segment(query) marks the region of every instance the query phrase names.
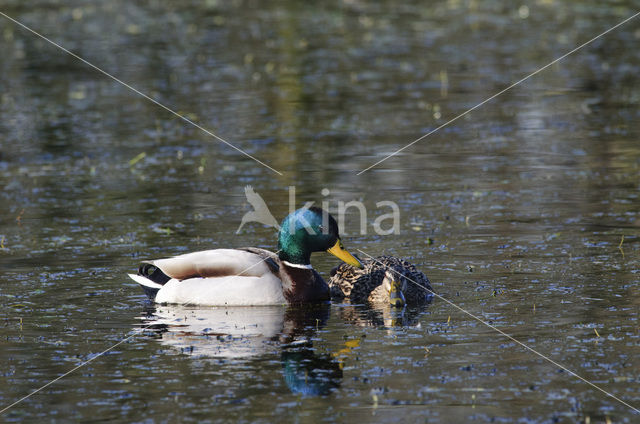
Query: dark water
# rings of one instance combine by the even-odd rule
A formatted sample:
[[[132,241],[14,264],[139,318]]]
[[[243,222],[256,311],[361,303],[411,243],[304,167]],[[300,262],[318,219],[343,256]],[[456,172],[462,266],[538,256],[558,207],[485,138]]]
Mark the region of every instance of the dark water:
[[[400,312],[337,304],[322,308],[150,308],[139,288],[126,277],[139,260],[208,248],[252,245],[275,249],[274,231],[253,222],[234,234],[248,206],[243,187],[253,185],[279,220],[289,211],[289,186],[295,186],[297,207],[308,201],[325,202],[336,213],[340,201],[360,200],[367,208],[366,234],[359,234],[358,211],[349,208],[343,231],[347,248],[406,257],[428,274],[439,294],[635,407],[640,409],[640,198],[639,20],[631,21],[363,175],[358,172],[638,11],[638,2],[484,2],[453,1],[420,3],[350,1],[309,4],[293,2],[113,2],[3,1],[0,9],[275,168],[282,176],[268,170],[0,16],[0,184],[1,344],[0,409],[10,404],[129,336],[123,343],[3,413],[7,422],[276,422],[637,422],[639,414],[439,299],[424,309]],[[373,230],[375,220],[390,210],[375,204],[393,200],[400,208],[400,235],[379,236]],[[325,277],[337,261],[317,253],[312,262]]]

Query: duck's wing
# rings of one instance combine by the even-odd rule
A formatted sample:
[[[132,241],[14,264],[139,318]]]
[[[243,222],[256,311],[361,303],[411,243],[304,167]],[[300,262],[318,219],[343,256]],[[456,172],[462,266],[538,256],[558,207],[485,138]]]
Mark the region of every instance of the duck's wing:
[[[247,249],[219,249],[196,252],[168,258],[142,262],[138,275],[129,276],[141,285],[151,300],[158,302],[213,305],[238,305],[279,304],[283,303],[282,286],[278,273],[277,256],[263,249],[251,248]]]
[[[363,270],[344,263],[332,269],[330,274],[331,276],[329,283],[331,298],[336,299],[350,298],[354,287],[360,286],[363,284],[362,280],[368,276],[369,259],[361,260],[364,266]]]
[[[260,277],[272,271],[263,256],[249,251],[238,249],[216,249],[190,253],[169,258],[150,261],[142,264],[150,264],[158,268],[169,278],[180,280],[197,277],[206,278],[212,277],[235,276]]]
[[[393,269],[396,273],[405,277],[406,281],[406,286],[403,291],[407,301],[411,303],[428,301],[433,298],[433,290],[429,278],[413,264],[404,259],[391,256],[381,256],[376,259],[385,266]]]
[[[237,249],[239,250],[249,252],[254,254],[260,256],[266,265],[270,268],[273,273],[278,273],[280,270],[280,260],[277,254],[268,250],[254,247],[245,247]]]

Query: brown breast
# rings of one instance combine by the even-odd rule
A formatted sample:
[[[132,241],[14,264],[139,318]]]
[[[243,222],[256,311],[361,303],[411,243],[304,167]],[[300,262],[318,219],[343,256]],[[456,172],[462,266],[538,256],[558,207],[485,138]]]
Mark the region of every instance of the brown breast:
[[[280,277],[283,283],[283,289],[284,295],[289,303],[322,302],[330,300],[329,287],[320,275],[313,269],[301,268],[290,266],[280,262]]]

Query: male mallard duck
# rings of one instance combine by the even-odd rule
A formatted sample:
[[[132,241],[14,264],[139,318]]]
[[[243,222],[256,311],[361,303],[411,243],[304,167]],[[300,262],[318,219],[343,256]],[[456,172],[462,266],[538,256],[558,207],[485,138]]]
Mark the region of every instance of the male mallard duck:
[[[320,208],[311,207],[297,210],[285,218],[279,231],[278,251],[274,253],[260,248],[218,249],[185,254],[165,259],[146,261],[140,265],[138,275],[128,274],[131,278],[140,284],[152,301],[159,303],[206,305],[269,305],[291,303],[328,301],[330,297],[328,285],[310,264],[311,252],[327,251],[352,266],[363,267],[359,261],[343,248],[335,219]]]
[[[413,304],[424,302],[430,299],[433,293],[429,279],[413,265],[405,260],[390,256],[378,256],[380,257],[361,260],[363,268],[359,269],[341,265],[332,270],[329,283],[332,299],[339,299],[347,298],[351,303],[390,303],[395,306],[403,307],[406,303]]]

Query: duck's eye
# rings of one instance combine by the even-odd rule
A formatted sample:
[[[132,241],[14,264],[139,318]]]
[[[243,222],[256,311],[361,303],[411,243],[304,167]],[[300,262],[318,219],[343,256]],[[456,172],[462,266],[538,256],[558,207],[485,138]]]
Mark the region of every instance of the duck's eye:
[[[320,225],[318,227],[318,232],[321,233],[326,234],[326,231],[324,226]]]

